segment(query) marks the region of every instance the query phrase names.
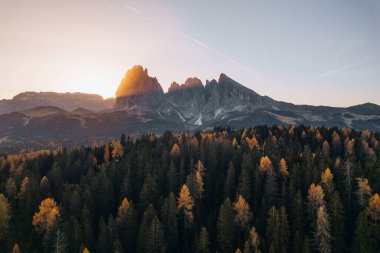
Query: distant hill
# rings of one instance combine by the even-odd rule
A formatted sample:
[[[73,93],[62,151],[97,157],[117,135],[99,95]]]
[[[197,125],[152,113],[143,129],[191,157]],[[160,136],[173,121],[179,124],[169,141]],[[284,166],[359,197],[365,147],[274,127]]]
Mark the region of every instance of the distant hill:
[[[99,111],[113,108],[114,103],[114,99],[108,99],[104,100],[100,95],[80,93],[66,93],[44,92],[25,92],[19,94],[15,96],[11,99],[6,99],[0,100],[0,114],[8,113],[18,111],[29,109],[36,107],[43,106],[55,106],[63,109],[69,111],[79,108],[90,109],[88,110]]]
[[[40,143],[52,140],[62,143],[88,144],[93,139],[110,139],[124,134],[133,135],[148,133],[152,132],[160,134],[167,130],[177,131],[184,130],[210,129],[216,126],[239,128],[266,124],[301,125],[354,128],[360,130],[380,131],[380,106],[369,103],[344,108],[323,106],[297,105],[275,100],[267,96],[262,96],[233,80],[225,74],[221,74],[218,80],[207,81],[205,85],[197,78],[193,77],[186,80],[184,84],[173,83],[166,94],[156,78],[149,77],[148,71],[140,66],[136,66],[127,72],[117,91],[115,100],[103,100],[101,96],[78,93],[41,93],[29,92],[18,95],[11,100],[2,100],[0,104],[0,146],[19,145],[31,142],[36,142]]]

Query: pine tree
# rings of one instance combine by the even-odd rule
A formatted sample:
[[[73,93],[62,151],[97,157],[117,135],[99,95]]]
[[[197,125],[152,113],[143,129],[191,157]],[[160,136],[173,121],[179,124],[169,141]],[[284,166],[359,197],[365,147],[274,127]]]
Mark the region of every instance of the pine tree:
[[[235,197],[235,180],[236,182],[235,173],[235,168],[232,162],[230,162],[224,184],[224,195],[227,199],[227,197],[231,199]]]
[[[87,206],[88,205],[85,205],[82,211],[81,220],[83,228],[83,243],[86,245],[90,245],[88,246],[91,250],[94,245],[95,241],[95,237],[94,233],[93,224],[91,218],[91,214]]]
[[[6,235],[8,230],[10,217],[10,206],[8,202],[8,201],[3,194],[0,194],[0,240],[4,238],[5,238]]]
[[[138,238],[137,252],[146,252],[147,243],[146,238],[148,234],[153,220],[156,216],[157,218],[156,212],[152,204],[150,204],[145,211],[143,215],[142,220],[139,227]]]
[[[53,244],[53,252],[56,253],[65,253],[67,248],[67,243],[65,234],[58,228],[55,235],[55,240]]]
[[[280,220],[279,213],[275,206],[273,206],[269,209],[268,214],[267,223],[265,233],[266,231],[266,236],[268,248],[268,251],[279,252],[280,250]]]
[[[233,210],[231,202],[229,198],[226,198],[222,204],[220,208],[219,213],[217,227],[217,236],[218,248],[220,252],[222,252],[227,253],[232,252],[233,241],[234,237],[234,225],[233,227],[234,215]]]
[[[284,206],[281,206],[279,214],[279,238],[279,252],[287,252],[288,243],[289,237],[289,225],[286,210]]]
[[[326,211],[324,206],[320,206],[317,210],[316,215],[317,216],[316,220],[316,224],[314,234],[314,243],[318,252],[323,253],[330,253],[331,251],[331,243],[330,226],[329,217]]]
[[[145,242],[143,248],[145,249],[141,252],[152,253],[156,253],[163,252],[164,250],[165,242],[165,238],[163,228],[161,223],[156,215],[155,215],[152,220],[150,225],[144,237]]]
[[[367,207],[370,198],[372,194],[372,191],[367,179],[360,178],[356,178],[356,180],[358,184],[358,188],[356,192],[357,199],[360,207],[362,208]]]
[[[331,220],[331,225],[332,247],[332,252],[336,253],[341,252],[345,252],[345,223],[344,219],[345,215],[344,208],[338,193],[334,192],[331,197],[329,201],[328,208]]]
[[[370,225],[368,221],[368,214],[366,210],[360,212],[357,218],[356,223],[356,227],[354,235],[353,250],[353,252],[362,253],[367,253],[374,252],[373,244],[371,238],[371,234]]]
[[[149,204],[153,204],[155,206],[159,196],[158,187],[156,181],[153,177],[152,175],[148,174],[146,178],[139,196],[139,208],[144,211]]]
[[[176,202],[174,194],[171,192],[168,197],[164,201],[162,209],[162,213],[163,225],[165,229],[166,233],[167,243],[167,251],[170,252],[176,252],[176,250],[178,246],[178,232],[177,215],[176,217],[177,209]]]
[[[100,217],[98,225],[98,234],[96,246],[96,252],[101,253],[107,253],[107,227],[104,221],[103,217]]]
[[[238,189],[237,187],[238,194],[242,195],[246,200],[250,200],[251,196],[251,181],[247,166],[242,166],[242,169],[239,178]]]
[[[209,249],[210,242],[209,241],[209,236],[206,228],[204,227],[202,227],[196,241],[195,248],[195,252],[198,253],[211,253],[211,251]]]

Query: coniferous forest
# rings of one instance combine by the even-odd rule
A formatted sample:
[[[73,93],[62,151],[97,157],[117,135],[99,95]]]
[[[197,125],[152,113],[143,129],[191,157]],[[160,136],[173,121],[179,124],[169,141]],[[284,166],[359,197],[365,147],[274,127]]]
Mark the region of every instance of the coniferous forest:
[[[380,134],[349,129],[304,127],[262,126],[255,128],[237,130],[218,128],[208,132],[183,133],[177,134],[166,132],[160,137],[152,134],[133,138],[124,136],[108,144],[51,151],[42,151],[19,154],[0,154],[0,252],[110,253],[155,252],[229,252],[322,252],[380,252],[380,246]]]

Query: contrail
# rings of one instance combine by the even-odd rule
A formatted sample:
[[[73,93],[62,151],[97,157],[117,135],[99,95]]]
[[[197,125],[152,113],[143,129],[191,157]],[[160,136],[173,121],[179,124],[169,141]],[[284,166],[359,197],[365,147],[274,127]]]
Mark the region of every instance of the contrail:
[[[177,32],[178,34],[187,39],[202,47],[203,47],[213,52],[223,58],[227,60],[233,64],[259,77],[261,77],[261,75],[256,71],[242,64],[227,56],[223,54],[217,50],[198,40],[182,32],[178,31]]]
[[[372,59],[376,58],[376,55],[371,55],[373,56],[368,56],[361,60],[354,63],[353,63],[346,65],[340,67],[326,72],[321,74],[315,77],[317,78],[321,78],[335,74],[361,65],[371,60]]]
[[[140,11],[130,5],[125,2],[123,2],[124,6],[133,12],[140,15],[142,13]]]

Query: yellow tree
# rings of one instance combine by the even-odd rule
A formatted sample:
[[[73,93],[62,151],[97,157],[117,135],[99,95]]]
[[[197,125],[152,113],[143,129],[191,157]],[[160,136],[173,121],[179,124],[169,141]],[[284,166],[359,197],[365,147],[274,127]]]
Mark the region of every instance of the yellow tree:
[[[333,189],[333,174],[331,172],[330,168],[326,168],[326,169],[321,175],[322,184],[325,188],[325,190],[329,193],[331,193]]]
[[[41,233],[48,231],[50,231],[56,224],[58,217],[59,219],[60,213],[60,209],[56,202],[51,198],[46,198],[46,199],[42,201],[39,207],[39,212],[34,215],[32,223],[35,227],[36,231],[40,232]]]
[[[184,215],[185,221],[190,222],[192,222],[194,217],[193,216],[192,210],[194,206],[194,201],[191,196],[188,187],[184,184],[181,189],[179,195],[178,200],[177,198],[178,204],[178,210],[179,212],[182,211]]]
[[[280,161],[279,166],[280,172],[283,177],[284,177],[288,176],[289,172],[288,174],[288,168],[286,162],[284,158],[283,157]]]
[[[3,194],[0,194],[0,239],[2,239],[6,235],[9,225],[10,213],[8,200],[5,198]]]
[[[196,166],[196,177],[198,189],[200,195],[201,197],[204,191],[204,187],[203,178],[205,173],[205,169],[203,163],[199,160]]]
[[[250,230],[250,240],[251,246],[255,249],[253,250],[258,250],[260,243],[260,239],[256,229],[253,225],[252,228]]]
[[[12,250],[12,253],[20,253],[21,251],[18,244],[16,243],[15,243]]]
[[[261,172],[265,172],[272,168],[272,163],[269,157],[267,156],[265,156],[260,159],[260,170]]]
[[[362,208],[367,206],[370,198],[372,194],[372,191],[367,179],[363,178],[356,178],[358,185],[358,190],[357,188],[356,194],[359,204]]]
[[[181,155],[181,152],[179,147],[178,144],[175,143],[172,148],[170,154],[172,157],[176,157]]]
[[[129,202],[127,198],[124,198],[119,208],[118,209],[117,218],[116,216],[116,221],[119,225],[123,223],[124,223],[128,209],[129,209]]]
[[[114,140],[116,141],[113,141],[111,145],[112,149],[112,158],[118,158],[122,157],[124,153],[123,148],[119,140]]]
[[[375,193],[371,198],[369,204],[369,213],[372,218],[375,222],[376,224],[379,220],[380,222],[380,198],[379,194]]]
[[[84,248],[83,253],[90,253],[90,251],[86,248]]]
[[[249,225],[249,223],[252,218],[252,213],[251,213],[249,204],[246,201],[243,196],[239,194],[237,200],[235,201],[233,209],[234,209],[235,213],[235,217],[234,219],[238,226],[239,226],[244,229],[245,228]]]
[[[308,201],[307,206],[309,214],[309,217],[313,223],[314,224],[315,217],[316,211],[320,206],[324,206],[324,195],[325,197],[322,187],[319,185],[315,185],[313,182],[310,187],[308,191]]]

